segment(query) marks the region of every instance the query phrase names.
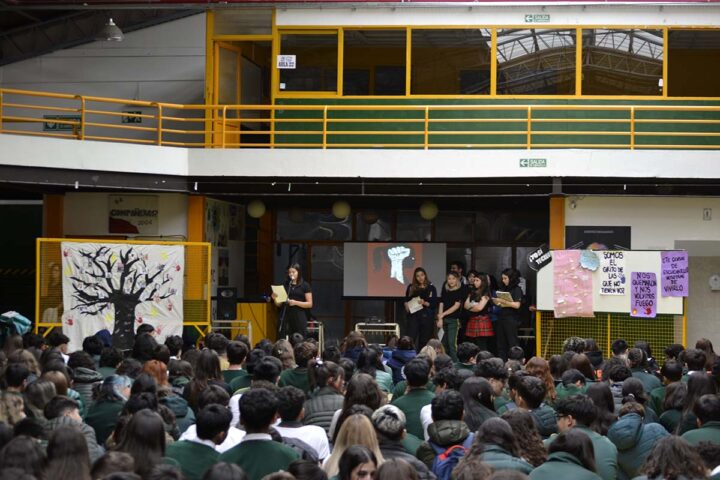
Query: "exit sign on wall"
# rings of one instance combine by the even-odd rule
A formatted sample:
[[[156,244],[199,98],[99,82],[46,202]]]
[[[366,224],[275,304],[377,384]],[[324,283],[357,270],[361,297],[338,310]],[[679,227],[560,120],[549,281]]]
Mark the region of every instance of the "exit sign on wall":
[[[548,14],[526,14],[524,17],[525,23],[546,23],[550,22],[550,15]]]
[[[543,158],[519,158],[519,164],[520,168],[547,168],[547,159]]]

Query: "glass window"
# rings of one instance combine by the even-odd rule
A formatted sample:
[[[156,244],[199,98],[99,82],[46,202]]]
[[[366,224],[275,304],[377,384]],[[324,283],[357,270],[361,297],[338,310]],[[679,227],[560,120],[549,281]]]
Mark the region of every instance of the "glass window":
[[[282,210],[277,212],[277,240],[327,240],[350,241],[352,233],[351,217],[343,219],[339,219],[330,213],[325,213],[305,211],[300,209],[293,209],[289,210]]]
[[[662,95],[663,91],[662,79],[663,73],[664,39],[662,30],[628,29],[624,30],[593,29],[583,30],[582,51],[583,64],[582,73],[582,95]]]
[[[330,246],[313,245],[311,250],[312,274],[313,279],[330,280],[343,280],[343,249],[342,245]]]
[[[386,212],[368,211],[356,213],[356,241],[383,242],[392,240],[392,219],[390,214]]]
[[[473,237],[473,232],[474,214],[470,212],[440,212],[435,220],[436,224],[435,233],[435,241],[442,241],[457,242],[472,241]]]
[[[405,95],[406,47],[406,30],[344,30],[344,52],[343,95]]]
[[[507,95],[569,95],[575,93],[576,45],[576,33],[574,29],[499,29],[497,35],[497,93]]]
[[[243,8],[239,9],[215,10],[214,23],[214,35],[272,35],[272,8],[260,9],[249,9]]]
[[[720,30],[670,30],[668,41],[668,80],[669,96],[703,96],[716,97],[720,96],[720,83],[718,79],[720,55]]]
[[[453,95],[488,94],[490,90],[490,73],[491,33],[489,29],[439,30],[413,29],[412,34],[412,58],[411,89],[413,94],[448,94]]]
[[[477,247],[475,250],[475,261],[474,268],[478,271],[488,273],[495,276],[496,280],[500,281],[500,272],[505,269],[512,266],[512,247]]]
[[[281,34],[280,55],[296,55],[296,69],[280,69],[280,91],[328,91],[335,92],[337,88],[338,35],[334,32],[330,34]]]
[[[422,219],[418,211],[400,211],[397,216],[397,241],[431,241],[431,234],[432,230],[430,221]]]

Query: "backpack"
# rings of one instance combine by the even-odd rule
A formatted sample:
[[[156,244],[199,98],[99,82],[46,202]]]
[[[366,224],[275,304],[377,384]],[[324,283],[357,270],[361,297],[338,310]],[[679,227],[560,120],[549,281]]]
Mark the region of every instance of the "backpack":
[[[431,471],[436,475],[438,480],[452,480],[452,472],[459,462],[469,449],[474,439],[474,434],[471,432],[461,445],[454,445],[446,449],[444,449],[432,442],[428,442],[436,454],[432,464]]]

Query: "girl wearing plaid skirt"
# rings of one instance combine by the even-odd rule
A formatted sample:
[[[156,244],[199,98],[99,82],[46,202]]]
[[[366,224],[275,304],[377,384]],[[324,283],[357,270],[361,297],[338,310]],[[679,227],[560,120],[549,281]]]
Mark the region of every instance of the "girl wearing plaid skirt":
[[[467,312],[469,317],[465,333],[467,340],[477,345],[481,350],[488,350],[489,346],[488,343],[489,337],[494,336],[494,332],[492,322],[490,318],[490,310],[492,306],[490,299],[489,286],[487,280],[487,276],[475,276],[472,281],[470,292],[464,303],[464,307]]]

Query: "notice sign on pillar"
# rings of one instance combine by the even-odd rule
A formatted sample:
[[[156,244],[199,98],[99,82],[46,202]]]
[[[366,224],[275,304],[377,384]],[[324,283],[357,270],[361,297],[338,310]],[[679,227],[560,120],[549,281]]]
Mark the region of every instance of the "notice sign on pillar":
[[[296,69],[296,55],[277,55],[277,69]]]
[[[655,318],[657,313],[657,281],[656,274],[652,272],[632,272],[631,279],[631,309],[630,313],[632,317]]]

